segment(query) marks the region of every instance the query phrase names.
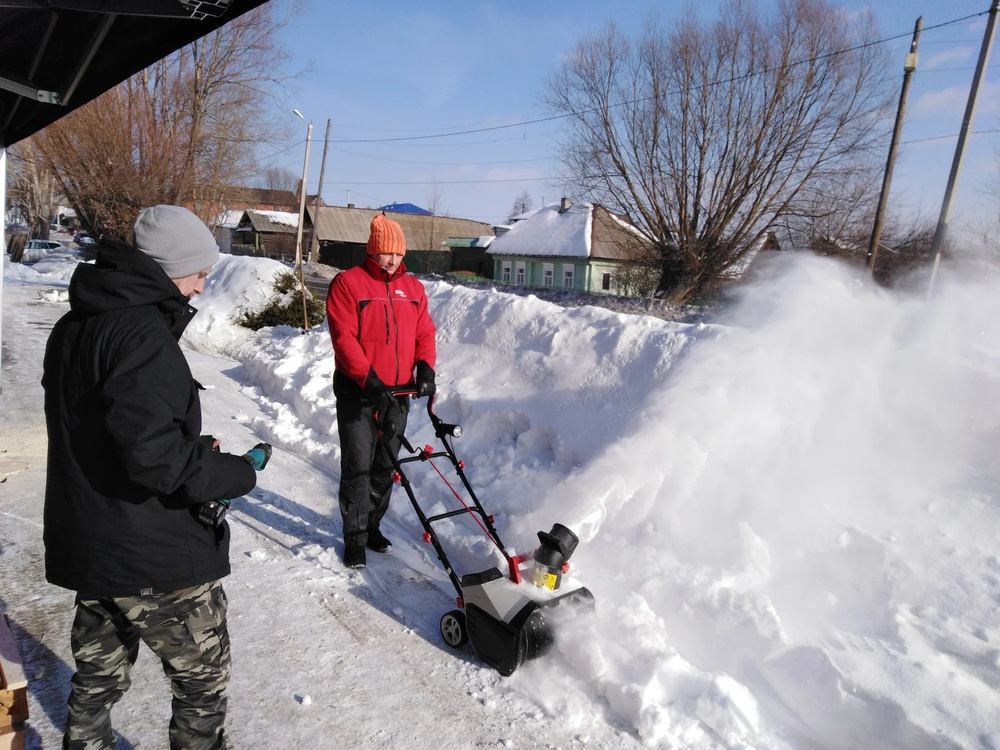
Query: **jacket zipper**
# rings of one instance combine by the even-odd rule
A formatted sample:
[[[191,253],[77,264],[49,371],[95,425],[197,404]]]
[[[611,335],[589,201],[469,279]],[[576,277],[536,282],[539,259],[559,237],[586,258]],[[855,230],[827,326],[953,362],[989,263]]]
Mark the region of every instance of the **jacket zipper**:
[[[396,334],[397,342],[393,349],[395,364],[395,384],[399,384],[399,370],[398,347],[398,321],[396,320],[395,311],[390,289],[389,280],[385,280],[386,290],[389,309],[392,313],[393,326]],[[388,315],[388,310],[386,314],[387,346],[390,342],[390,333]]]

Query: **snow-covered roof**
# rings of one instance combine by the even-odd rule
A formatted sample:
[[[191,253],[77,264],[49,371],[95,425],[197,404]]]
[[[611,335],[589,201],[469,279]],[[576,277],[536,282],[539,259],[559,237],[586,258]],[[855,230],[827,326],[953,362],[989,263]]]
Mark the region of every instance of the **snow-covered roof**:
[[[254,210],[255,213],[265,218],[272,223],[286,225],[296,229],[298,225],[298,213],[278,211]]]
[[[644,234],[627,221],[594,203],[572,204],[563,209],[560,203],[553,203],[534,212],[528,219],[514,223],[508,231],[496,237],[489,247],[488,252],[495,255],[598,258],[622,260],[630,256],[638,241],[648,241]]]
[[[232,210],[225,210],[221,212],[209,222],[209,225],[221,228],[234,229],[238,226],[239,222],[243,215],[244,211],[234,209]]]
[[[560,212],[560,203],[554,203],[543,207],[524,220],[515,222],[508,231],[494,240],[487,251],[492,254],[571,257],[589,257],[591,248],[590,223],[592,204],[572,205],[564,212]]]
[[[298,227],[298,214],[290,212],[258,210],[254,209],[247,209],[240,214],[245,217],[256,232],[286,233],[294,232]],[[238,222],[245,227],[245,223],[242,218]]]

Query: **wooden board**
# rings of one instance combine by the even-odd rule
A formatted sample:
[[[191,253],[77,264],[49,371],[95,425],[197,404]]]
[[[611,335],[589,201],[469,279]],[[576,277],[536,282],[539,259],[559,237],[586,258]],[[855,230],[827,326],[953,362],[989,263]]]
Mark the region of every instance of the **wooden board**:
[[[19,725],[15,728],[4,728],[0,729],[0,750],[24,750],[24,736],[23,725]]]
[[[0,688],[13,691],[18,689],[27,687],[27,683],[18,649],[6,615],[0,618]]]
[[[27,693],[27,683],[18,649],[8,621],[5,614],[0,620],[0,750],[23,747],[23,732],[19,731],[28,716]]]

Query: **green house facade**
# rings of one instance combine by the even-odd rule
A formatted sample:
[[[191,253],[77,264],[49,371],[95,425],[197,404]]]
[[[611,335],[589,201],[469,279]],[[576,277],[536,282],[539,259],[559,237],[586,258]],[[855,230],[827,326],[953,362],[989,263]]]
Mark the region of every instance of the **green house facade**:
[[[493,260],[493,279],[503,284],[541,288],[557,288],[595,293],[612,293],[615,287],[614,280],[616,272],[647,242],[641,233],[628,222],[596,204],[573,205],[566,198],[559,203],[546,206],[523,220],[516,223],[505,233],[495,238],[487,251]]]
[[[532,287],[555,287],[588,292],[610,292],[612,288],[612,279],[619,264],[595,259],[560,259],[556,261],[546,257],[535,257],[519,255],[499,256],[494,255],[494,279],[503,283]]]

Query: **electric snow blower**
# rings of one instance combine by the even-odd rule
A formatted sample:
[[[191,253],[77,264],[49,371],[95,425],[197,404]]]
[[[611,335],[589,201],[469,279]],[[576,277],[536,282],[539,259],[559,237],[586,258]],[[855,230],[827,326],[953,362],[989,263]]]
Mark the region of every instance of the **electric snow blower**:
[[[396,472],[396,482],[403,487],[424,529],[423,541],[432,544],[457,593],[457,608],[444,614],[440,622],[440,631],[445,643],[456,649],[470,642],[479,659],[507,677],[526,661],[543,655],[554,643],[553,624],[557,611],[576,606],[593,607],[594,599],[590,591],[584,587],[557,594],[579,540],[571,530],[560,524],[554,524],[550,532],[538,531],[540,546],[530,554],[511,556],[507,551],[494,525],[494,517],[486,513],[465,475],[463,462],[457,458],[451,442],[462,434],[461,426],[443,422],[434,412],[432,395],[428,400],[427,410],[436,435],[445,449],[436,451],[431,445],[415,449],[404,436],[400,436],[401,444],[411,455],[400,458],[388,451]],[[435,522],[467,514],[472,517],[501,553],[506,563],[506,570],[499,567],[457,576],[432,526]],[[403,470],[403,465],[415,462],[428,462],[452,492],[460,507],[430,516],[424,513]],[[433,461],[439,458],[447,459],[452,465],[471,501],[466,502]],[[416,393],[412,384],[390,389],[396,396]],[[521,566],[533,561],[533,568],[522,577]]]

